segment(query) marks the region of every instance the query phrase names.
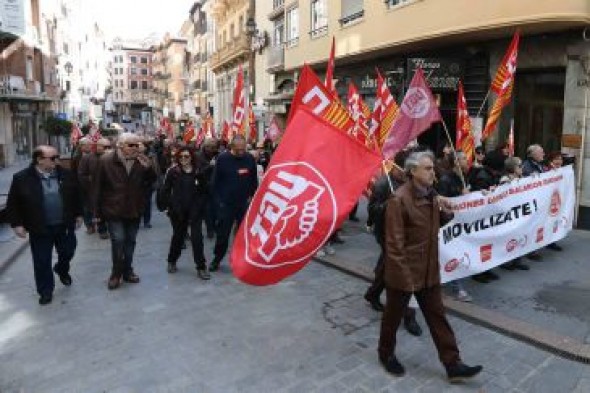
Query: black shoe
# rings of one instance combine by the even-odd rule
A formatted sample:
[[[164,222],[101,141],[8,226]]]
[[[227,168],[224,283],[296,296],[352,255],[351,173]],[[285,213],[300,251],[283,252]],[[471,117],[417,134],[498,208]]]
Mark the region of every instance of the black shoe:
[[[151,229],[152,227],[153,226],[149,223],[145,223],[147,224],[144,224],[144,228],[147,229]]]
[[[537,261],[541,261],[542,260],[542,256],[537,252],[532,252],[528,254],[527,253],[526,257],[531,260]]]
[[[350,217],[349,216],[349,220],[353,222],[358,222],[360,221],[358,217],[354,216]]]
[[[209,272],[214,272],[218,270],[219,269],[220,261],[215,260],[210,264],[209,268]]]
[[[384,311],[384,306],[379,299],[380,298],[372,298],[366,294],[365,293],[364,298],[370,305],[375,311],[382,312]]]
[[[128,282],[126,283],[131,283],[135,284],[140,282],[140,277],[133,272],[130,272],[130,273],[123,275],[123,281]]]
[[[177,268],[175,263],[168,263],[167,272],[171,274],[175,273],[177,272]]]
[[[59,272],[54,266],[53,270],[58,276],[61,282],[64,286],[71,286],[72,282],[72,279],[68,272],[63,272],[65,273]]]
[[[563,251],[563,248],[556,243],[552,243],[548,245],[547,244],[546,248],[555,251],[559,251],[557,252]]]
[[[481,365],[475,366],[468,366],[461,362],[454,365],[446,367],[447,375],[449,382],[453,383],[460,382],[464,380],[475,376],[481,372],[483,368]]]
[[[483,273],[488,280],[492,281],[500,279],[500,277],[495,273],[490,270]]]
[[[527,265],[526,265],[520,261],[516,262],[515,261],[514,265],[513,265],[515,269],[525,271],[530,270],[529,266]]]
[[[500,268],[505,270],[514,271],[515,269],[515,264],[513,262],[509,262],[500,266]]]
[[[485,275],[481,274],[477,274],[475,275],[471,276],[472,280],[485,284],[489,283],[489,280]]]
[[[394,355],[392,355],[388,357],[390,358],[384,359],[380,358],[380,361],[383,366],[386,370],[387,372],[397,377],[401,377],[405,374],[405,370],[403,366],[397,359]]]
[[[46,305],[52,302],[52,295],[41,295],[39,299],[39,305]]]
[[[203,280],[209,280],[211,277],[209,272],[207,268],[206,267],[202,268],[197,268],[197,276]]]
[[[418,323],[417,322],[415,317],[404,317],[404,326],[407,331],[412,335],[418,337],[422,335],[422,330]]]
[[[330,243],[331,242],[335,244],[342,244],[346,242],[339,236],[337,235],[330,239]]]

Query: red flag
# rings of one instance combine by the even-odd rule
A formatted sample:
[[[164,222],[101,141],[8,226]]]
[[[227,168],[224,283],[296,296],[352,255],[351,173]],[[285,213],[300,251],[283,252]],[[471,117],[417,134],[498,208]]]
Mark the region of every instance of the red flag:
[[[326,89],[333,95],[337,96],[333,79],[334,70],[335,66],[335,37],[333,36],[331,48],[330,55],[326,71],[325,84]]]
[[[256,121],[254,113],[252,108],[252,104],[250,102],[249,109],[249,139],[252,143],[256,143],[258,138],[258,134],[256,126]]]
[[[441,116],[436,102],[429,87],[425,81],[422,69],[418,68],[415,73],[402,103],[400,113],[395,120],[390,130],[382,149],[384,157],[393,159],[394,155],[431,126],[433,123],[441,121]]]
[[[83,137],[83,135],[80,129],[75,121],[72,122],[71,130],[70,141],[72,145],[73,145],[77,144],[79,140]]]
[[[461,150],[464,152],[467,158],[470,167],[473,161],[475,144],[473,135],[471,129],[471,121],[469,115],[462,82],[460,80],[458,90],[457,108],[456,131],[456,149]]]
[[[283,137],[283,141],[274,154],[261,184],[254,197],[236,235],[230,257],[233,274],[243,282],[254,285],[267,285],[274,284],[302,269],[315,253],[347,217],[369,179],[381,162],[379,154],[354,141],[335,127],[305,108],[300,108],[294,115]]]
[[[243,70],[240,65],[238,72],[236,83],[234,91],[233,102],[233,114],[231,126],[232,136],[238,134],[245,135],[246,106],[246,99],[244,89],[244,79]]]
[[[347,133],[354,129],[355,123],[341,102],[334,97],[325,87],[320,81],[315,73],[308,65],[304,65],[302,69],[294,96],[291,105],[288,121],[288,124],[293,115],[300,106],[304,106],[310,109],[315,114],[321,117],[337,128]]]
[[[206,134],[205,130],[201,127],[198,132],[195,141],[195,146],[199,148],[206,136]]]
[[[203,126],[204,132],[206,137],[211,138],[215,135],[215,132],[213,124],[213,119],[210,113],[207,111],[205,118],[203,122]]]
[[[222,136],[221,134],[221,139],[227,142],[229,142],[231,138],[230,132],[231,132],[229,124],[227,121],[224,121],[223,125]]]
[[[514,83],[514,79],[517,66],[518,49],[519,41],[519,33],[516,32],[508,49],[501,63],[498,68],[497,72],[490,89],[497,94],[497,98],[488,117],[485,128],[482,133],[482,139],[489,137],[495,130],[503,108],[510,103]]]
[[[367,106],[362,99],[354,83],[350,82],[349,84],[348,97],[348,111],[355,123],[355,126],[352,135],[363,144],[374,147],[374,144],[369,136],[369,131],[367,125],[368,118],[370,117],[370,112]]]
[[[192,142],[195,137],[195,130],[192,122],[189,121],[186,127],[185,133],[184,133],[183,137],[183,141],[186,143]]]
[[[171,124],[168,118],[164,117],[160,122],[160,127],[164,134],[165,133],[168,139],[174,139],[174,132]]]
[[[266,137],[272,141],[275,142],[281,134],[282,132],[277,122],[276,117],[273,116],[268,129]]]

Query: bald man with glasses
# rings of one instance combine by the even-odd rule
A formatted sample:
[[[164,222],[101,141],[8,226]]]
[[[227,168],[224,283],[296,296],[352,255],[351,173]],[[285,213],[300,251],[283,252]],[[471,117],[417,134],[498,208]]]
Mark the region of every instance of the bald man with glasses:
[[[74,255],[77,243],[74,230],[81,226],[83,211],[79,188],[75,177],[72,172],[58,166],[59,156],[55,147],[42,145],[34,149],[30,166],[14,175],[7,201],[7,212],[8,220],[17,236],[24,239],[29,235],[36,286],[40,305],[49,304],[52,300],[54,288],[54,271],[59,277],[61,282],[66,286],[73,284],[70,274],[70,262]],[[58,259],[52,271],[52,256],[54,247],[57,253]]]

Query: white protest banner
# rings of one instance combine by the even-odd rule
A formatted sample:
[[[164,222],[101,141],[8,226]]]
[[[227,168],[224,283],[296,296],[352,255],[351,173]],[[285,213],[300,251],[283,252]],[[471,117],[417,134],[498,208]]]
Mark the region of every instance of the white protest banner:
[[[511,183],[500,186],[493,192],[486,194],[476,192],[450,199],[455,218],[439,231],[439,257],[442,283],[469,276],[485,271],[564,238],[572,230],[575,204],[575,183],[573,170],[571,165],[563,168],[547,172],[540,175],[516,180]]]

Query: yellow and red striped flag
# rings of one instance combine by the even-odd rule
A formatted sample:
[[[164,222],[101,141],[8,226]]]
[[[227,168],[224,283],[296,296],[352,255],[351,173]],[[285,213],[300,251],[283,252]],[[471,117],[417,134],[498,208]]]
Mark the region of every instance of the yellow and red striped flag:
[[[375,138],[379,147],[382,147],[386,139],[396,117],[399,111],[399,108],[390,92],[386,82],[379,71],[377,69],[377,88],[375,106],[372,118],[371,133]]]
[[[471,129],[471,121],[469,115],[462,82],[460,80],[458,90],[457,108],[456,131],[456,149],[463,151],[467,158],[470,167],[474,158],[474,138]]]
[[[514,82],[515,74],[517,66],[518,49],[519,41],[519,33],[516,32],[508,49],[496,73],[496,75],[491,85],[490,90],[497,94],[496,100],[488,117],[485,128],[482,133],[482,139],[484,140],[492,134],[495,130],[503,108],[510,103]]]

